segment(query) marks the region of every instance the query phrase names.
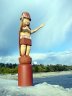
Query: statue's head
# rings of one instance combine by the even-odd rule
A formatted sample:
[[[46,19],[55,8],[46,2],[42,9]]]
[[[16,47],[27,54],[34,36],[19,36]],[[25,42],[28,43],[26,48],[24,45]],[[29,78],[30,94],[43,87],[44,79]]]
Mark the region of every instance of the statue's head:
[[[31,20],[30,14],[27,12],[23,12],[20,19],[25,25],[29,25]]]

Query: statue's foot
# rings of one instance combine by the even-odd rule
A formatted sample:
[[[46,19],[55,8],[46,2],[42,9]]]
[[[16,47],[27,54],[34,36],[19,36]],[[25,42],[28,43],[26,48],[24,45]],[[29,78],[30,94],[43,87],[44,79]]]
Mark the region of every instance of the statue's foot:
[[[32,60],[30,56],[26,55],[22,55],[24,56],[20,56],[19,59],[20,64],[31,64]]]

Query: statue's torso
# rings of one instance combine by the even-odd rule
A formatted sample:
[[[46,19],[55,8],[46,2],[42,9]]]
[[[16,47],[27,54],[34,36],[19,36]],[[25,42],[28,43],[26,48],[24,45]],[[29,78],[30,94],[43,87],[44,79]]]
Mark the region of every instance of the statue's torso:
[[[27,26],[26,27],[22,27],[22,29],[20,33],[20,38],[27,38],[31,39],[31,35],[30,37],[31,33],[31,29]]]

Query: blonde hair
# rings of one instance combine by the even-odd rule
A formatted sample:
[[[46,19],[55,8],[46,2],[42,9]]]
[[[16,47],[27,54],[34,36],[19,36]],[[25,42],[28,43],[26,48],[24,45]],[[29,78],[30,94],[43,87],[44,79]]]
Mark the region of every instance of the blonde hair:
[[[26,25],[23,23],[23,20],[21,20],[20,25],[20,32],[22,28],[22,26]],[[31,24],[27,25],[30,29],[31,31],[30,25]]]

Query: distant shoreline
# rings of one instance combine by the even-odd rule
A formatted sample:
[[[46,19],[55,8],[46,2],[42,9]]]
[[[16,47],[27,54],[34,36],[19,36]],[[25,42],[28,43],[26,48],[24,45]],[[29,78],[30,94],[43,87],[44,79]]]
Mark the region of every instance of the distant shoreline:
[[[58,76],[63,75],[67,75],[72,74],[72,70],[70,71],[66,71],[54,72],[48,72],[38,73],[34,73],[33,76],[35,78],[47,77]]]
[[[72,74],[72,71],[62,71],[60,72],[49,72],[37,73],[33,73],[33,78],[42,78],[55,76],[65,75],[69,75]],[[17,80],[18,76],[18,74],[12,74],[14,75],[10,74],[3,74],[5,75],[1,74],[0,73],[0,78],[5,79],[12,79]]]

